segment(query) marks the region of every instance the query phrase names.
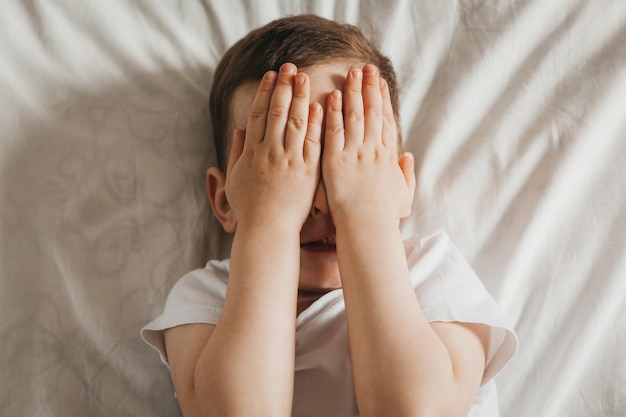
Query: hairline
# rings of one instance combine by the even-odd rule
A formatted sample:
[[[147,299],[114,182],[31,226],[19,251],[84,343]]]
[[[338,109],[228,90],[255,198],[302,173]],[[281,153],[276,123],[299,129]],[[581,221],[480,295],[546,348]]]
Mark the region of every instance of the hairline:
[[[227,125],[226,136],[228,139],[228,143],[227,150],[230,150],[230,146],[232,145],[232,137],[234,130],[237,126],[234,126],[234,99],[238,91],[247,86],[257,85],[262,81],[262,77],[257,79],[250,79],[244,80],[234,87],[228,105],[228,121]],[[318,63],[298,68],[298,72],[302,72],[306,73],[307,70],[317,67],[328,65],[335,65],[340,68],[343,67],[346,72],[353,68],[365,65],[365,62],[348,59],[343,60],[339,59],[337,60],[329,59]],[[346,65],[341,65],[342,61]]]
[[[234,126],[234,98],[239,90],[247,86],[257,85],[262,81],[262,77],[257,79],[250,79],[242,80],[239,84],[235,86],[229,100],[228,107],[228,117],[227,128],[225,132],[227,143],[225,157],[227,160],[232,146],[232,138],[235,130],[238,126]],[[298,72],[306,72],[307,69],[328,65],[336,65],[338,67],[342,67],[341,62],[346,63],[343,67],[346,71],[346,72],[353,68],[358,68],[363,66],[367,63],[360,60],[348,59],[328,59],[315,64],[304,67],[298,68]],[[397,127],[397,140],[399,148],[399,152],[401,151],[402,139],[398,117],[394,112],[394,117]],[[218,166],[224,164],[224,171],[226,171],[228,160],[223,161],[218,161]]]

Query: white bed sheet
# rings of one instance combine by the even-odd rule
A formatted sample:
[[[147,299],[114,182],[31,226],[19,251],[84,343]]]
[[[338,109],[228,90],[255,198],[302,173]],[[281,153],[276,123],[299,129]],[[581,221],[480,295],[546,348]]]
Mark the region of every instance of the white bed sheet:
[[[513,417],[625,417],[626,411],[626,2],[609,0],[415,1],[210,1],[7,1],[3,2],[0,17],[0,376],[0,414],[8,416],[173,416],[179,413],[166,369],[139,337],[139,328],[160,312],[167,293],[178,277],[212,257],[225,255],[227,242],[208,213],[203,181],[205,168],[214,160],[206,102],[214,68],[224,50],[251,29],[283,15],[310,12],[360,25],[394,61],[399,77],[405,147],[416,155],[419,182],[413,215],[402,225],[406,235],[425,225],[447,229],[517,330],[521,345],[517,357],[498,378],[502,416]]]

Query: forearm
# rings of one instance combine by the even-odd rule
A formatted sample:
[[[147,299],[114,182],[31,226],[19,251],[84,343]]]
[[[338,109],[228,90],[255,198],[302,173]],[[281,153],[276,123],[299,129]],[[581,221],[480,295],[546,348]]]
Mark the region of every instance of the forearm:
[[[318,183],[323,114],[319,105],[311,105],[309,78],[290,63],[284,63],[278,72],[268,71],[259,82],[257,92],[248,110],[240,109],[229,123],[239,120],[248,112],[245,129],[234,128],[226,175],[216,168],[207,170],[207,188],[214,213],[226,231],[235,233],[231,254],[228,288],[220,320],[216,325],[179,331],[180,339],[172,341],[178,366],[172,368],[173,379],[185,387],[183,400],[179,392],[179,401],[187,416],[287,416],[291,414],[293,395],[296,309],[300,264],[300,231],[311,209],[311,203]],[[238,90],[232,100],[246,99],[248,92]],[[170,333],[172,340],[177,333]]]
[[[356,218],[350,218],[337,224],[337,250],[344,291],[354,381],[357,400],[363,416],[374,415],[440,415],[442,408],[453,405],[456,386],[451,359],[446,347],[424,317],[410,281],[404,248],[397,223],[383,221],[379,219],[363,222]]]
[[[227,296],[220,320],[196,365],[195,382],[200,398],[210,398],[215,415],[257,415],[290,416],[293,390],[296,303],[299,259],[299,234],[271,229],[256,228],[249,230],[239,228],[234,238],[231,257],[231,266]]]

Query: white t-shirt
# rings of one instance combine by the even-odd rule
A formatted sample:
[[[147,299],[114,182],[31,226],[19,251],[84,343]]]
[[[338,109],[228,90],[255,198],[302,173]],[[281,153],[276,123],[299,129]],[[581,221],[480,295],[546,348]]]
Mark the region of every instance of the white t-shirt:
[[[415,237],[405,241],[411,280],[424,315],[428,321],[481,323],[492,327],[490,347],[482,385],[469,416],[498,417],[497,395],[493,378],[513,357],[517,348],[517,337],[503,320],[495,302],[445,233],[438,232],[426,237]],[[358,416],[352,380],[343,296],[342,290],[338,289],[323,295],[296,318],[296,348],[293,416],[349,417]],[[167,364],[163,330],[180,325],[194,323],[217,324],[227,291],[229,261],[209,261],[204,269],[197,269],[185,275],[175,284],[168,297],[163,314],[142,329],[142,336],[146,342],[160,352],[162,361]]]

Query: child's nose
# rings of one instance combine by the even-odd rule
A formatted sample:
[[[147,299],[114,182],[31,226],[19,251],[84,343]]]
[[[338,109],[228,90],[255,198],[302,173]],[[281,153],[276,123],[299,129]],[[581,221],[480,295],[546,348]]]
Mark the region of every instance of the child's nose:
[[[311,216],[315,217],[321,215],[329,215],[329,210],[325,187],[323,180],[320,178],[314,197],[311,212]]]

